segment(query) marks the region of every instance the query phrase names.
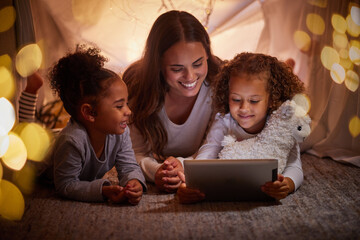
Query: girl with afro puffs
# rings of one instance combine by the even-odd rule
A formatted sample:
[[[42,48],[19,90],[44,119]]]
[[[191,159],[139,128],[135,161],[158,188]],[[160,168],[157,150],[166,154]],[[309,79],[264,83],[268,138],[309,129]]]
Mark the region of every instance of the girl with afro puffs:
[[[234,59],[224,64],[219,74],[213,87],[213,100],[214,108],[217,113],[214,121],[210,129],[204,144],[199,149],[196,159],[216,159],[222,148],[221,143],[225,135],[233,135],[239,141],[253,137],[262,131],[266,123],[268,116],[284,102],[291,99],[297,94],[304,92],[305,88],[303,83],[292,71],[291,67],[275,58],[264,54],[248,53],[242,53],[237,55]],[[300,149],[297,143],[291,151],[287,164],[282,175],[279,173],[277,181],[265,183],[261,188],[266,194],[276,199],[281,199],[286,197],[290,193],[294,192],[301,184],[303,180],[303,174],[300,156]],[[196,189],[185,188],[187,184],[183,183],[178,190],[178,194],[180,202],[185,203],[197,202],[205,198],[204,194]],[[185,176],[181,173],[181,178],[185,183]]]
[[[99,54],[100,50],[96,48],[85,48],[85,46],[78,46],[76,51],[60,59],[50,73],[50,80],[51,86],[59,95],[67,112],[72,116],[67,125],[59,134],[48,160],[49,165],[45,174],[53,179],[55,187],[57,193],[64,197],[80,201],[97,202],[107,200],[114,202],[128,202],[134,205],[138,204],[146,187],[145,180],[140,168],[136,161],[131,142],[129,129],[127,125],[131,112],[128,106],[128,95],[127,86],[119,76],[111,70],[104,68],[104,63],[107,59]],[[107,179],[102,179],[105,173],[115,166],[117,171],[120,185],[111,185]]]

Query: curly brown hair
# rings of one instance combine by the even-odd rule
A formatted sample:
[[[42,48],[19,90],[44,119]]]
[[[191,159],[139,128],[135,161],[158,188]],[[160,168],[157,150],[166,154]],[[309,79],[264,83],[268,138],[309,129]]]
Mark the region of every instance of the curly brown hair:
[[[99,98],[105,96],[108,88],[113,81],[120,78],[116,73],[103,67],[105,62],[109,60],[100,54],[100,50],[95,47],[88,47],[85,45],[77,45],[75,53],[69,53],[58,61],[50,71],[49,73],[50,85],[54,92],[58,94],[64,105],[65,110],[75,119],[78,120],[77,118],[78,108],[82,101],[86,98],[93,107],[96,107]]]
[[[268,113],[269,113],[275,110],[284,102],[290,99],[296,95],[305,91],[304,83],[293,73],[291,67],[280,61],[275,57],[263,54],[246,52],[236,55],[233,60],[228,61],[223,64],[219,73],[216,78],[215,82],[212,86],[213,96],[213,103],[215,112],[219,112],[223,115],[229,113],[229,83],[231,76],[252,76],[256,75],[267,80],[267,90],[269,94],[269,102]]]

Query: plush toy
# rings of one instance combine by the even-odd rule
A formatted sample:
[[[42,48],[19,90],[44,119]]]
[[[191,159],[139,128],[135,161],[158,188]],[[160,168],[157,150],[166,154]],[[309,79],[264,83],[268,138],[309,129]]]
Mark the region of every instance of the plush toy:
[[[222,145],[224,146],[222,150],[219,154],[219,159],[254,159],[269,158],[278,160],[278,173],[282,173],[285,167],[291,150],[297,142],[301,142],[311,133],[310,124],[311,120],[302,107],[298,106],[293,100],[288,100],[281,105],[278,109],[271,114],[263,130],[256,136],[252,138],[240,141],[236,141],[234,137],[229,135],[225,136]]]

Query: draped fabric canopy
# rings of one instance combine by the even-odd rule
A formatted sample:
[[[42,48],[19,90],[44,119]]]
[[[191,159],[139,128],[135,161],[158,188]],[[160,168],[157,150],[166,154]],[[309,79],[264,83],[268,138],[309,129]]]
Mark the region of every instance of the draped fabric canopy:
[[[120,0],[66,0],[60,1],[30,0],[31,11],[34,27],[36,41],[43,51],[43,66],[41,70],[45,74],[55,61],[79,43],[95,43],[110,60],[106,66],[120,73],[131,63],[140,58],[147,35],[154,21],[160,14],[173,9],[188,11],[197,17],[207,29],[211,38],[213,51],[221,59],[231,59],[234,55],[243,51],[260,52],[278,57],[281,61],[291,57],[296,63],[294,71],[306,84],[311,104],[310,115],[312,119],[312,133],[302,145],[302,150],[321,157],[330,157],[335,160],[347,162],[360,166],[360,98],[359,89],[356,84],[359,80],[359,58],[355,48],[355,61],[343,53],[348,52],[352,44],[360,49],[358,32],[355,22],[355,30],[348,30],[344,33],[335,32],[334,15],[343,17],[348,23],[347,16],[354,9],[354,16],[359,18],[358,12],[359,2],[347,0],[343,1],[312,0],[304,1],[278,0],[243,0],[239,1],[233,0],[203,0],[191,1],[151,0],[147,1],[139,0],[130,1]],[[349,81],[338,83],[331,76],[331,71],[325,67],[324,61],[331,58],[323,52],[326,46],[341,54],[338,63],[346,62],[351,64],[341,65],[346,73],[353,72]],[[42,104],[53,98],[51,90],[45,85],[42,94]],[[341,49],[334,40],[337,36],[346,37],[347,42]],[[335,71],[335,77],[340,74]]]

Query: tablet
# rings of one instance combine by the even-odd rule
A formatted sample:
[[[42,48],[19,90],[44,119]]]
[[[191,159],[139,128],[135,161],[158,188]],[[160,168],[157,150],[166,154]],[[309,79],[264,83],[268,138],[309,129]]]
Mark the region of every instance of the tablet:
[[[205,200],[210,201],[264,201],[275,200],[262,192],[260,187],[265,183],[271,181],[275,181],[277,177],[278,160],[274,159],[245,159],[223,160],[219,159],[209,160],[184,160],[184,169],[187,187],[199,189],[201,191],[205,194]]]

